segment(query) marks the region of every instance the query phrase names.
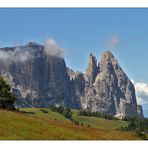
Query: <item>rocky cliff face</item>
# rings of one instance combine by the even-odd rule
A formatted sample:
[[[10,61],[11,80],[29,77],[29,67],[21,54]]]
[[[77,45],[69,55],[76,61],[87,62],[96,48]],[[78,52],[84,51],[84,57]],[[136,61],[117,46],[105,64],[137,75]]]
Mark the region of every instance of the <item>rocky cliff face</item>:
[[[107,51],[103,53],[101,60],[98,64],[98,67],[99,71],[96,76],[94,81],[93,86],[91,86],[87,89],[83,98],[82,99],[83,104],[82,102],[84,108],[89,109],[92,111],[101,111],[105,112],[109,114],[125,116],[123,115],[134,116],[137,114],[137,104],[135,94],[135,90],[133,85],[121,68],[117,61],[110,51]]]
[[[13,91],[17,96],[16,106],[21,107],[49,107],[49,105],[64,104],[68,106],[70,103],[70,95],[68,90],[69,88],[69,77],[67,73],[66,65],[64,59],[59,57],[47,55],[44,50],[44,47],[33,43],[30,43],[25,46],[19,47],[19,51],[15,53],[18,54],[22,55],[22,52],[29,50],[29,55],[31,55],[31,58],[30,58],[25,61],[15,61],[15,60],[8,62],[10,61],[1,61],[0,66],[0,72],[3,76],[13,87]],[[13,50],[14,50],[15,52],[16,48],[5,48],[1,49],[1,50],[9,52]]]
[[[1,48],[0,50],[6,54],[7,52],[11,55],[15,53],[15,57],[19,57],[15,60],[12,60],[8,58],[8,60],[0,59],[0,72],[3,76],[13,87],[12,91],[16,94],[17,97],[16,106],[21,107],[48,107],[51,105],[64,105],[73,108],[81,108],[86,109],[92,111],[99,111],[114,115],[119,117],[126,116],[134,116],[139,115],[143,117],[142,108],[138,107],[137,104],[135,94],[135,90],[133,85],[129,79],[123,71],[115,58],[110,51],[104,52],[100,61],[98,64],[96,59],[94,55],[90,54],[88,62],[88,66],[84,74],[80,72],[75,72],[67,67],[63,58],[47,54],[43,46],[33,43],[28,43],[27,45],[19,47],[9,48]],[[21,57],[22,53],[27,57]]]

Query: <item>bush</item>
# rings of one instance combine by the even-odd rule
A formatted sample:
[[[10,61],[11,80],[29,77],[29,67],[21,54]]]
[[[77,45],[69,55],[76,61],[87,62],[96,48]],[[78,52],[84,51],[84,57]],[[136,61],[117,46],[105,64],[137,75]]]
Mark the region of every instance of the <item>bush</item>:
[[[72,114],[70,109],[69,108],[65,108],[63,111],[63,115],[67,118],[70,119],[72,118]]]
[[[48,113],[49,112],[45,109],[40,109],[40,111],[44,113]]]
[[[87,125],[87,127],[90,127],[90,125]]]
[[[79,124],[82,126],[83,126],[83,123]]]
[[[63,106],[56,107],[52,106],[50,107],[51,111],[58,112],[58,113],[63,115],[65,117],[71,120],[72,120],[72,114],[71,109]]]
[[[140,131],[141,130],[136,130],[136,134],[144,140],[147,140],[147,137],[145,133]]]
[[[79,122],[74,120],[72,121],[77,125],[79,125]]]

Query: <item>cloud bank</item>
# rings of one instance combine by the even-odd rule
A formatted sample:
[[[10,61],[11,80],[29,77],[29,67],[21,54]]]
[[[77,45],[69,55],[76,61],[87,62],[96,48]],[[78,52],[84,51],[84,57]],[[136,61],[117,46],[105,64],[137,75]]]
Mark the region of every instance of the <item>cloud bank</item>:
[[[0,61],[3,62],[7,63],[16,62],[23,62],[23,63],[33,58],[34,58],[34,56],[33,52],[30,51],[32,51],[31,47],[23,46],[26,48],[23,48],[19,45],[18,47],[14,48],[14,50],[5,50],[1,49],[0,52]],[[64,57],[64,49],[60,48],[57,43],[56,43],[54,39],[50,38],[48,38],[44,43],[44,51],[45,51],[47,55],[49,55],[62,58]]]
[[[147,104],[148,104],[148,84],[147,84],[143,82],[142,83],[140,82],[135,83],[132,79],[132,81],[135,87],[137,99],[138,104],[142,105]]]
[[[56,41],[51,38],[49,38],[47,39],[46,40],[44,43],[45,52],[49,55],[57,57],[59,57],[63,58],[64,56],[64,49],[60,48],[59,45],[55,42]]]
[[[7,62],[5,63],[12,62],[25,62],[30,59],[34,57],[33,56],[29,51],[30,50],[21,50],[21,48],[19,47],[17,47],[13,50],[7,50],[9,51],[4,50],[0,50],[0,61]]]

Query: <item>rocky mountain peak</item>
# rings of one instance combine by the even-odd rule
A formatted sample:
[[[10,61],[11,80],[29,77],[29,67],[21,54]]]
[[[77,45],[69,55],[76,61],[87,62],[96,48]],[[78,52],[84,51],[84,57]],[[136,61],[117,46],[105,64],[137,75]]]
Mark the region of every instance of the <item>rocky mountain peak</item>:
[[[105,50],[102,55],[103,58],[107,59],[114,58],[114,57],[111,51],[107,50]]]
[[[88,66],[86,70],[86,75],[91,75],[97,68],[97,61],[95,56],[91,53],[89,56],[88,62]]]
[[[88,65],[96,66],[97,65],[97,61],[95,56],[91,53],[90,52],[88,63],[90,64]]]
[[[124,72],[116,59],[110,51],[105,51],[102,55],[101,59],[98,66],[99,71],[98,71],[96,76],[94,77],[93,77],[95,81],[94,80],[93,85],[87,85],[87,89],[86,90],[85,95],[82,100],[83,107],[92,111],[101,111],[105,112],[109,114],[127,116],[136,116],[137,114],[137,104],[134,87],[130,80]],[[91,74],[88,79],[93,78]],[[139,112],[142,112],[141,109],[139,108]]]
[[[89,56],[88,62],[88,66],[85,73],[85,80],[91,85],[94,83],[95,79],[96,76],[99,70],[98,70],[96,57],[91,53]]]
[[[25,45],[27,46],[38,45],[40,45],[38,43],[34,42],[29,42]]]
[[[105,65],[103,64],[108,64],[109,63],[113,65],[119,65],[116,59],[112,53],[113,52],[111,52],[107,50],[102,54],[101,59],[99,63]]]

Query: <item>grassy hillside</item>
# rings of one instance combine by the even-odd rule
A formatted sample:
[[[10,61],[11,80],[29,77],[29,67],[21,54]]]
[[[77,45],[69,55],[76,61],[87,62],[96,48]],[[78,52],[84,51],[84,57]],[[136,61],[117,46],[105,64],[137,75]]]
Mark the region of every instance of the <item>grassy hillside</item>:
[[[117,131],[116,129],[127,124],[126,122],[120,121],[111,121],[99,118],[91,117],[81,117],[77,115],[77,111],[73,110],[73,118],[78,121],[84,124],[83,126],[77,125],[76,125],[61,115],[57,113],[49,111],[51,110],[49,109],[45,109],[49,112],[47,113],[43,113],[40,109],[32,108],[31,108],[20,109],[25,113],[7,111],[3,110],[0,110],[0,139],[5,140],[39,140],[37,139],[44,140],[60,140],[64,139],[71,140],[98,140],[96,139],[103,140],[126,140],[131,139],[136,140],[141,139],[134,134],[136,133],[131,132],[127,132]],[[90,127],[86,127],[89,123]]]
[[[82,116],[78,116],[77,113],[76,114],[74,110],[73,119],[79,122],[84,124],[85,126],[89,125],[94,128],[101,130],[105,130],[107,131],[111,130],[111,131],[119,129],[121,126],[123,127],[127,126],[127,122],[119,120],[107,120],[103,118],[90,117]]]
[[[21,108],[20,111],[24,111],[25,112],[29,114],[27,115],[33,116],[42,117],[43,118],[55,120],[66,121],[68,122],[69,120],[62,115],[58,113],[54,112],[53,112],[49,109],[44,109],[49,113],[44,113],[41,111],[40,110],[42,109],[36,108]]]

